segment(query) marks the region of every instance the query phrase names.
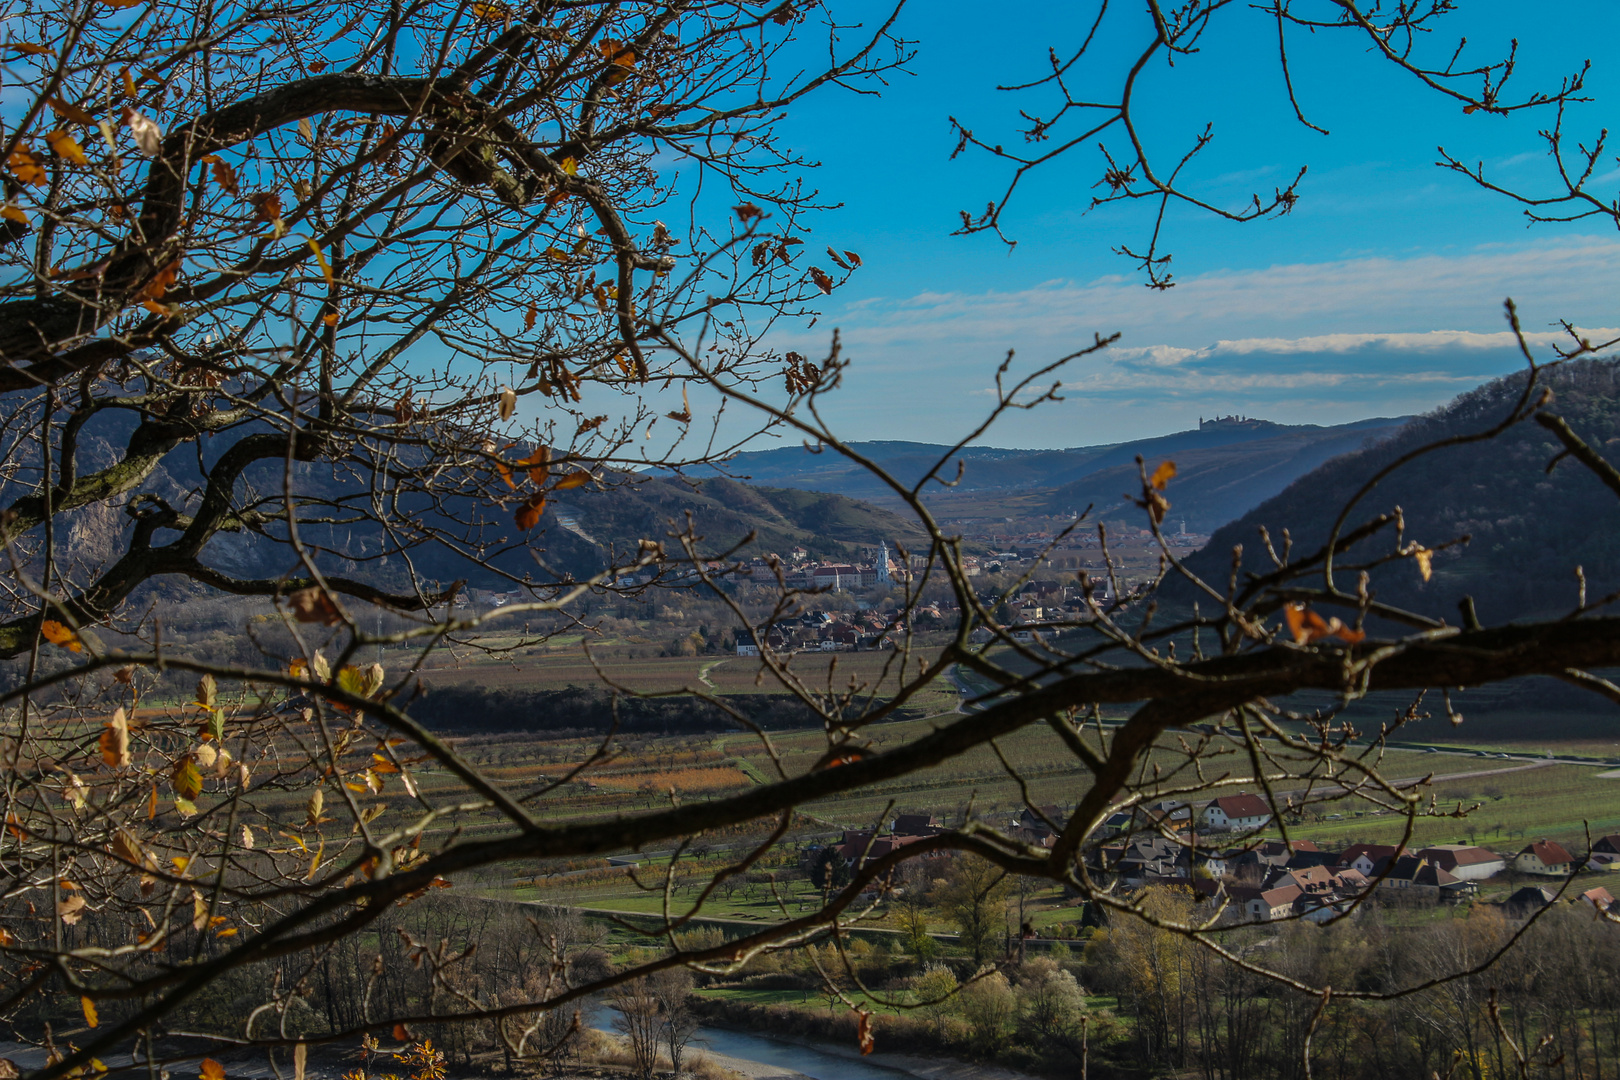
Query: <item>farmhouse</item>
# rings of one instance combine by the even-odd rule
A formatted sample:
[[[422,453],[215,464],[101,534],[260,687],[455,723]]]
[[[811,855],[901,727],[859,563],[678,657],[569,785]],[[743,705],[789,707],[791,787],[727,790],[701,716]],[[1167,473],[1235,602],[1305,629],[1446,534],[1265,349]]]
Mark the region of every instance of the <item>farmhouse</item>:
[[[1432,846],[1419,851],[1418,855],[1451,874],[1455,879],[1469,881],[1484,880],[1504,871],[1506,867],[1506,859],[1501,855],[1476,846],[1458,844]]]
[[[1565,876],[1574,870],[1574,859],[1559,843],[1542,839],[1538,839],[1525,847],[1515,857],[1514,868],[1522,873],[1546,876]]]
[[[1216,799],[1205,807],[1202,817],[1203,828],[1211,831],[1246,830],[1262,828],[1272,820],[1272,809],[1263,797],[1246,793]]]
[[[1620,834],[1610,834],[1601,838],[1593,844],[1590,859],[1593,866],[1607,869],[1612,868],[1620,868]]]
[[[1374,868],[1382,860],[1386,860],[1394,856],[1400,850],[1397,846],[1359,843],[1346,848],[1341,852],[1336,865],[1338,869],[1354,869],[1366,877],[1372,877]]]
[[[1615,902],[1613,897],[1606,888],[1600,886],[1585,891],[1580,898],[1582,902],[1589,904],[1598,912],[1607,912]]]

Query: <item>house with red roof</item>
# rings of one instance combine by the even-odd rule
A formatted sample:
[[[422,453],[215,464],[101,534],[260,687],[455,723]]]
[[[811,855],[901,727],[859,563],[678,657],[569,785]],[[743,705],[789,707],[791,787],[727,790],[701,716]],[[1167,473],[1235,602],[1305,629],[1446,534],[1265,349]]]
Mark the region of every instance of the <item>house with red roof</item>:
[[[1273,816],[1271,807],[1262,796],[1246,793],[1240,793],[1236,795],[1217,798],[1205,807],[1201,818],[1203,828],[1210,831],[1249,830],[1262,828],[1270,822]]]
[[[1456,844],[1430,846],[1419,851],[1418,855],[1449,873],[1458,880],[1484,880],[1504,871],[1507,864],[1504,856],[1477,846]]]
[[[1575,867],[1573,858],[1561,844],[1544,839],[1539,839],[1527,845],[1515,856],[1514,868],[1521,873],[1545,876],[1565,876],[1571,873]]]

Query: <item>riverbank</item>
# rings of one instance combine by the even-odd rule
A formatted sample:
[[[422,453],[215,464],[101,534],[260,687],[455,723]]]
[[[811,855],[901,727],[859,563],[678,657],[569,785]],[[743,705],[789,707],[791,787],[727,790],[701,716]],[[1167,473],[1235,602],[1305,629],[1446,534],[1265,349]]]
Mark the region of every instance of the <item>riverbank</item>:
[[[934,1056],[926,1057],[914,1054],[875,1052],[865,1056],[855,1047],[807,1037],[775,1033],[765,1034],[728,1024],[705,1025],[704,1031],[729,1031],[777,1043],[800,1047],[854,1064],[900,1073],[922,1080],[1039,1080],[1036,1077],[1000,1066],[968,1062]],[[843,1078],[814,1078],[814,1080],[843,1080]]]

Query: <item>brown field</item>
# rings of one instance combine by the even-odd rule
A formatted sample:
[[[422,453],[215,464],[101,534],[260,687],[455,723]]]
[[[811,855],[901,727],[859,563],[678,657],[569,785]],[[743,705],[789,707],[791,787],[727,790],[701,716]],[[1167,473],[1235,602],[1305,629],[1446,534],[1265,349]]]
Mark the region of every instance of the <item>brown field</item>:
[[[677,794],[735,789],[751,785],[751,780],[735,766],[707,768],[689,768],[660,772],[650,772],[601,776],[592,781],[600,788],[610,791],[649,791],[661,794],[674,790]]]
[[[428,685],[474,685],[491,690],[555,690],[571,686],[614,688],[633,695],[683,690],[720,695],[789,693],[788,688],[757,658],[717,655],[690,657],[623,657],[605,649],[596,653],[596,666],[575,646],[500,658],[473,658],[459,665],[424,669],[421,676]],[[787,660],[787,671],[808,691],[847,693],[853,681],[862,694],[886,699],[898,689],[901,658],[891,651],[854,653],[800,653]],[[908,702],[908,707],[927,715],[955,711],[960,697],[944,672]],[[920,657],[934,663],[939,650],[930,648],[912,653],[910,672],[915,675]]]

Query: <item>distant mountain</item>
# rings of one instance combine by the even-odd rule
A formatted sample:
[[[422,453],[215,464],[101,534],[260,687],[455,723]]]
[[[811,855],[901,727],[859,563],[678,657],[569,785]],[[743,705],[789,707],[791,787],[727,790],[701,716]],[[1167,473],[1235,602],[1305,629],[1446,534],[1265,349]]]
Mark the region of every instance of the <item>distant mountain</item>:
[[[923,534],[915,523],[892,512],[837,494],[743,484],[720,477],[689,481],[674,477],[626,473],[606,474],[609,484],[554,493],[536,529],[526,533],[513,522],[513,493],[488,475],[444,475],[432,497],[405,488],[389,492],[390,534],[349,507],[372,505],[364,473],[344,463],[294,463],[292,485],[299,496],[330,500],[343,524],[305,524],[299,533],[326,572],[358,578],[392,590],[408,588],[409,574],[442,582],[466,578],[473,586],[493,587],[500,579],[495,570],[516,576],[591,575],[617,560],[633,559],[643,538],[661,541],[675,554],[670,528],[684,528],[689,511],[704,554],[723,551],[755,535],[743,554],[784,553],[797,545],[824,559],[850,560],[880,541],[923,547]],[[245,529],[216,535],[203,551],[203,562],[217,571],[241,579],[275,578],[297,567],[290,546]],[[67,539],[76,557],[91,567],[121,556],[132,522],[114,506],[75,515]],[[204,485],[196,454],[170,453],[142,484],[139,490],[183,508]],[[136,422],[124,413],[98,415],[79,433],[81,467],[101,468],[117,460]],[[268,460],[249,469],[242,479],[243,499],[279,498],[282,463]],[[246,424],[205,444],[202,465],[208,467],[238,439],[260,429]],[[389,551],[403,537],[415,542],[408,563]],[[179,581],[159,578],[161,589]]]
[[[1439,450],[1413,461],[1380,484],[1355,510],[1349,526],[1400,507],[1407,540],[1430,548],[1467,533],[1471,543],[1434,556],[1432,580],[1424,583],[1413,560],[1403,559],[1374,573],[1378,597],[1456,623],[1460,598],[1470,595],[1485,623],[1563,614],[1576,604],[1575,567],[1583,566],[1590,598],[1620,589],[1620,502],[1586,468],[1566,459],[1548,475],[1546,468],[1562,447],[1535,423],[1526,421],[1496,440]],[[1234,545],[1243,544],[1245,569],[1271,568],[1256,535],[1263,524],[1276,539],[1288,528],[1297,554],[1321,546],[1344,500],[1374,473],[1399,456],[1434,440],[1487,429],[1505,415],[1524,386],[1522,374],[1480,386],[1430,415],[1415,420],[1388,439],[1318,466],[1217,532],[1207,547],[1188,561],[1194,571],[1225,581]],[[1554,391],[1552,410],[1565,418],[1579,435],[1616,461],[1620,455],[1620,361],[1584,361],[1543,372],[1542,381]],[[1389,552],[1395,540],[1391,529],[1342,556],[1342,566]],[[1179,475],[1169,490],[1174,503],[1181,483]]]
[[[993,495],[1018,496],[1018,512],[1062,513],[1094,504],[1100,512],[1118,508],[1125,494],[1137,488],[1135,457],[1142,454],[1151,470],[1159,461],[1173,457],[1179,469],[1171,514],[1194,531],[1212,530],[1280,491],[1299,476],[1326,461],[1393,432],[1405,419],[1376,418],[1338,426],[1286,425],[1260,420],[1224,419],[1205,423],[1198,429],[1124,443],[1056,450],[1021,450],[970,446],[955,456],[942,474],[954,479],[960,462],[963,476],[957,487],[930,492],[936,498],[976,496],[978,513],[998,513]],[[894,494],[868,471],[831,451],[813,452],[801,445],[739,454],[726,465],[728,474],[754,483],[830,492],[892,506]],[[850,444],[857,451],[903,482],[914,483],[948,451],[946,445],[876,441]]]

